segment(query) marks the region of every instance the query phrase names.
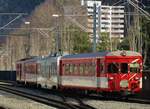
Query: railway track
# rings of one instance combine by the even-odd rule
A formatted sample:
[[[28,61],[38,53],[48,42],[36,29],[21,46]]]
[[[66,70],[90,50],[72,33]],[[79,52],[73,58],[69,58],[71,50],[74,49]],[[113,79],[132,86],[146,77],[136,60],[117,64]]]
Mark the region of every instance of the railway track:
[[[140,98],[128,98],[128,100],[119,99],[107,98],[100,96],[94,95],[90,95],[78,94],[74,94],[60,91],[56,90],[58,91],[43,89],[35,89],[29,88],[31,89],[20,87],[14,87],[7,85],[1,85],[0,83],[0,90],[3,90],[14,94],[28,98],[41,103],[51,106],[61,109],[100,109],[98,108],[93,106],[87,105],[89,104],[83,101],[91,101],[91,102],[96,100],[97,101],[112,101],[125,103],[131,103],[146,104],[150,104],[150,100],[148,100]],[[27,91],[28,90],[35,92],[35,94],[32,94]],[[19,90],[17,89],[26,89],[26,91]],[[40,95],[38,92],[40,92],[44,93],[44,94]],[[44,97],[44,95],[45,93],[46,97]],[[37,92],[35,91],[39,91]],[[48,94],[49,96],[47,96]],[[50,98],[48,97],[50,96]],[[37,93],[39,94],[36,94]]]
[[[126,102],[134,103],[145,104],[150,104],[150,100],[146,99],[138,98],[128,98],[130,99],[126,100]]]
[[[82,105],[78,105],[67,101],[62,100],[58,100],[57,98],[57,101],[54,97],[54,99],[47,97],[45,97],[41,95],[30,93],[26,91],[24,91],[18,88],[19,87],[14,87],[10,85],[0,84],[0,90],[6,91],[6,92],[14,94],[20,96],[33,100],[37,102],[45,104],[59,109],[96,109],[87,105],[83,105],[82,103]],[[64,95],[64,99],[66,99],[65,97]]]
[[[126,99],[122,98],[107,98],[100,96],[102,97],[98,96],[87,96],[87,99],[94,100],[99,100],[108,101],[108,100],[122,102],[132,103],[145,104],[150,104],[150,99],[145,99],[141,97],[142,98],[136,97],[130,97]]]

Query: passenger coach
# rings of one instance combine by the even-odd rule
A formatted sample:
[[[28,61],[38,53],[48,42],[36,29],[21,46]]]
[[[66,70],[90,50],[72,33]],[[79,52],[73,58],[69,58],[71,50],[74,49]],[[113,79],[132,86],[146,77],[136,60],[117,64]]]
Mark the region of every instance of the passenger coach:
[[[104,94],[113,93],[118,93],[124,95],[137,93],[141,91],[142,85],[142,58],[141,54],[136,52],[130,51],[115,51],[113,52],[103,52],[84,54],[79,54],[63,56],[60,61],[60,65],[59,76],[60,74],[59,83],[59,88],[64,89],[74,89],[86,91],[91,92],[95,92]]]

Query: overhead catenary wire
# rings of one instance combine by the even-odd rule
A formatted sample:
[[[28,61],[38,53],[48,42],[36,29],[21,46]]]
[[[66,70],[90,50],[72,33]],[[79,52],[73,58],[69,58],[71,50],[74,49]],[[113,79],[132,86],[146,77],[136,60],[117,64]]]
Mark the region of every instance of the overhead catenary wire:
[[[150,19],[150,14],[138,6],[133,2],[131,0],[127,0],[129,4],[133,6],[134,8],[139,10],[139,12],[143,14],[149,21]]]
[[[6,24],[4,26],[0,27],[0,30],[6,27],[21,17],[23,15],[18,15],[18,16],[14,18],[14,19],[10,21]]]
[[[0,15],[29,15],[26,13],[0,13]]]

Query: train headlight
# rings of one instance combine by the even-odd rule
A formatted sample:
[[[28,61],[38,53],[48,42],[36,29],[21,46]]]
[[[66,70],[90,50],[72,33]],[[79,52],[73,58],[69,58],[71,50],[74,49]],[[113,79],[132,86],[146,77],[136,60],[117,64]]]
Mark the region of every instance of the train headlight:
[[[133,78],[136,80],[140,80],[140,78],[138,77]]]
[[[109,80],[113,80],[115,78],[113,77],[109,77]]]
[[[124,88],[128,87],[128,80],[124,80],[120,81],[120,87]]]

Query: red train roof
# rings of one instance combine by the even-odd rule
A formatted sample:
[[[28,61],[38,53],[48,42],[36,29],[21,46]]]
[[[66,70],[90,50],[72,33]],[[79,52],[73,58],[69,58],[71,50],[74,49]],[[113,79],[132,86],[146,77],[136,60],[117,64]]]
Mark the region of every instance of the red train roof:
[[[79,58],[93,58],[98,57],[113,56],[141,56],[141,54],[137,52],[131,51],[114,51],[112,52],[102,52],[90,53],[76,54],[63,56],[62,59]]]

